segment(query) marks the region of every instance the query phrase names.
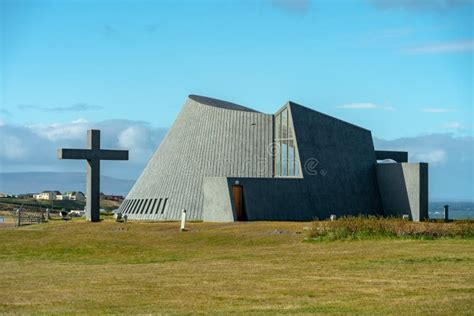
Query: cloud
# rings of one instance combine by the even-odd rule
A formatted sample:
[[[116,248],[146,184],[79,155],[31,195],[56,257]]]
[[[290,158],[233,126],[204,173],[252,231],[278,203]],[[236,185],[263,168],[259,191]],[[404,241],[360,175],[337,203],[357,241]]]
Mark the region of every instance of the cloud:
[[[437,108],[429,107],[427,108],[422,108],[421,110],[422,112],[431,113],[441,113],[452,112],[456,111],[454,109],[444,108]]]
[[[458,122],[448,122],[443,125],[443,128],[450,129],[458,129],[462,127],[462,125]]]
[[[102,106],[95,105],[91,105],[86,103],[78,103],[68,106],[57,106],[51,107],[35,105],[19,105],[18,108],[22,110],[34,110],[38,111],[57,112],[78,112],[103,109],[102,108]]]
[[[24,145],[19,137],[11,135],[3,135],[0,141],[0,149],[1,155],[8,159],[20,159],[28,152],[28,148],[24,146]]]
[[[310,4],[310,0],[271,0],[271,2],[274,7],[278,7],[284,10],[295,13],[305,13],[309,10]]]
[[[391,106],[384,106],[373,103],[367,102],[365,103],[355,103],[340,105],[336,107],[343,109],[360,110],[371,110],[376,109],[393,111],[395,108]]]
[[[399,9],[411,11],[426,12],[446,11],[459,8],[473,3],[472,0],[369,0],[377,9],[384,10]]]
[[[451,53],[474,52],[474,42],[473,38],[468,40],[458,41],[453,41],[441,43],[419,46],[413,47],[405,49],[404,50],[405,53],[416,54],[430,54]]]
[[[385,150],[394,150],[409,151],[409,162],[429,162],[429,181],[430,189],[429,194],[430,198],[443,199],[471,199],[474,195],[474,137],[470,136],[457,137],[452,134],[431,134],[414,137],[409,137],[390,140],[385,140],[374,137],[374,144],[376,149]]]
[[[150,157],[156,149],[152,147],[154,142],[152,136],[149,132],[147,126],[131,126],[121,131],[118,135],[118,146],[123,149],[127,149],[133,152],[137,159],[145,157],[144,161],[148,160],[146,157]]]
[[[53,142],[65,140],[79,140],[84,138],[85,131],[89,128],[90,124],[87,120],[79,119],[68,123],[36,124],[27,126],[30,130],[40,137],[48,140]]]
[[[126,162],[126,166],[114,163],[103,163],[102,174],[128,179],[136,178],[140,174],[148,160],[158,147],[167,130],[168,129],[152,127],[149,123],[141,121],[119,120],[109,120],[97,122],[90,122],[83,119],[79,119],[71,122],[64,123],[25,125],[20,125],[4,123],[0,128],[0,172],[47,171],[71,171],[84,172],[84,161],[59,161],[56,157],[56,149],[61,148],[86,148],[86,129],[96,128],[101,130],[101,148],[126,149],[130,152],[130,160]]]
[[[412,159],[415,161],[426,162],[432,164],[437,164],[442,163],[446,161],[446,151],[445,151],[441,149],[435,149],[437,150],[433,150],[425,152],[416,153],[412,154]]]

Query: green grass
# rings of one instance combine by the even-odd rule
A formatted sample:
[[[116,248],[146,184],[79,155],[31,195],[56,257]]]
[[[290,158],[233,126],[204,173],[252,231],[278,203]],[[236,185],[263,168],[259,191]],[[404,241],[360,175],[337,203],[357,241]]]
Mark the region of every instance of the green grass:
[[[471,314],[474,307],[474,241],[461,239],[416,240],[398,239],[304,242],[312,223],[264,222],[234,223],[229,224],[189,223],[190,231],[181,233],[177,222],[159,223],[129,222],[125,224],[106,220],[99,223],[88,223],[82,220],[71,220],[14,228],[10,225],[0,226],[0,313],[44,313],[51,314],[78,313],[87,314],[110,313],[140,314],[147,313],[184,314],[272,314],[415,314],[454,315]]]
[[[440,222],[414,222],[395,218],[371,217],[359,216],[361,217],[343,217],[334,221],[314,221],[308,240],[317,241],[350,240],[373,239],[385,239],[389,238],[396,239],[426,239],[455,238],[474,239],[474,221],[456,221],[448,223]]]

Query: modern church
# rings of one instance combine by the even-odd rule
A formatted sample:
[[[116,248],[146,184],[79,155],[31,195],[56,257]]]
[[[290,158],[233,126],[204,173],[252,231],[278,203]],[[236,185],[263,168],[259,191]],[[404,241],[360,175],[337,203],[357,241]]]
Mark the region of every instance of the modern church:
[[[408,216],[415,221],[428,219],[428,165],[424,163],[408,163],[408,152],[374,150],[371,132],[365,129],[289,101],[274,114],[267,114],[233,103],[196,95],[190,95],[177,118],[148,164],[120,207],[120,212],[127,215],[129,220],[178,220],[184,208],[189,219],[216,222],[249,221],[261,220],[302,221],[328,218],[333,214],[337,216],[360,215]]]

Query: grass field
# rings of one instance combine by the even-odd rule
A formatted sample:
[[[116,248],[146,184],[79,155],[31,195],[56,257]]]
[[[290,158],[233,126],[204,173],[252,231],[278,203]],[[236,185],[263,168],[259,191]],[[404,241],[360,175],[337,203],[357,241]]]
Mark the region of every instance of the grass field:
[[[192,314],[196,313],[241,314],[349,313],[368,314],[442,314],[447,315],[472,314],[474,309],[474,241],[458,239],[418,240],[379,240],[312,242],[303,241],[312,223],[258,222],[224,224],[190,223],[188,232],[178,232],[179,223],[118,223],[108,220],[98,223],[87,223],[80,219],[67,222],[55,221],[44,224],[16,228],[6,224],[0,225],[0,313],[86,313],[163,313]]]

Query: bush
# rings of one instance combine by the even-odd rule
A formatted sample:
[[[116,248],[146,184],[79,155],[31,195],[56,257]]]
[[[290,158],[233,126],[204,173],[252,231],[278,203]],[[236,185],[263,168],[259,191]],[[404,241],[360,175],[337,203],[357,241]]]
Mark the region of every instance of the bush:
[[[358,217],[343,217],[335,221],[314,221],[309,237],[310,240],[344,240],[365,239],[388,238],[436,239],[437,238],[470,238],[474,237],[474,221],[457,221],[449,223],[439,222],[415,222],[404,220],[397,218],[387,218],[370,216],[368,217],[360,216]]]

